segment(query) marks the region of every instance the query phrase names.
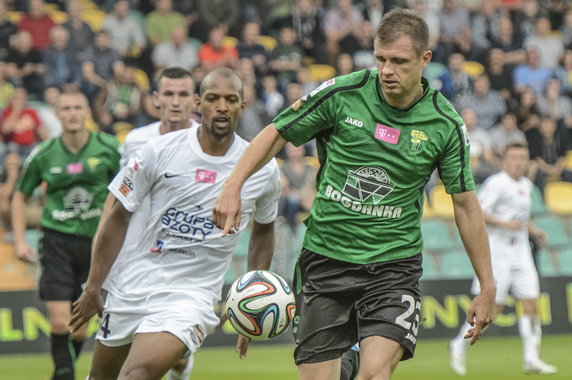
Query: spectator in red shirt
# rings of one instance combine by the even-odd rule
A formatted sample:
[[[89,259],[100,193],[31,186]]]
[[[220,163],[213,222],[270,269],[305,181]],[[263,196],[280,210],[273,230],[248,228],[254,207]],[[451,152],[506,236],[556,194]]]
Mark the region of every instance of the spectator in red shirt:
[[[48,15],[46,13],[44,9],[44,0],[29,0],[29,11],[23,15],[18,25],[18,30],[30,32],[32,36],[34,49],[42,50],[50,44],[49,36],[50,29],[56,25],[53,19]]]
[[[223,46],[223,42],[225,35],[225,30],[221,27],[214,27],[209,33],[208,41],[202,45],[199,51],[199,62],[208,72],[219,67],[226,66],[233,69],[237,64],[239,55],[236,47],[232,46]]]
[[[3,140],[7,144],[8,152],[14,152],[19,154],[22,158],[26,157],[37,143],[47,138],[47,133],[43,127],[39,118],[35,110],[28,107],[27,100],[27,91],[23,88],[16,88],[12,97],[9,107],[5,109],[0,120],[1,124],[0,128]]]

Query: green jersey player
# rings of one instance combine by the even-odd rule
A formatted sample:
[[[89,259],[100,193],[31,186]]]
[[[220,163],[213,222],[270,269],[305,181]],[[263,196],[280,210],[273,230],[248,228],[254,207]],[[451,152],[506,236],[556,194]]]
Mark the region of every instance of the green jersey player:
[[[40,222],[43,235],[40,242],[39,258],[42,268],[39,284],[39,297],[46,302],[51,328],[51,351],[55,367],[53,379],[74,379],[74,361],[86,336],[86,328],[80,329],[70,336],[71,303],[81,294],[81,285],[86,281],[90,265],[91,253],[91,240],[95,232],[107,193],[107,185],[119,168],[118,142],[113,136],[88,131],[85,122],[90,113],[86,97],[82,93],[68,92],[60,95],[56,108],[56,114],[62,123],[63,131],[61,136],[44,142],[35,149],[26,160],[18,181],[12,204],[12,221],[14,230],[16,255],[20,260],[31,263],[37,260],[38,254],[25,242],[25,201],[41,183],[46,183],[45,204]]]
[[[474,326],[465,336],[475,342],[484,326],[492,320],[495,289],[483,216],[477,200],[468,163],[469,145],[463,123],[451,105],[421,77],[422,70],[430,61],[427,26],[422,19],[406,11],[396,10],[385,15],[377,30],[374,47],[378,70],[358,72],[329,80],[276,117],[273,122],[255,138],[227,182],[214,211],[215,224],[226,233],[234,231],[239,224],[240,189],[245,180],[288,142],[299,145],[315,137],[321,166],[317,182],[317,195],[307,220],[307,231],[294,276],[297,306],[293,329],[297,346],[294,354],[300,379],[339,379],[340,355],[356,342],[360,341],[361,359],[358,378],[389,379],[399,361],[413,357],[419,327],[420,293],[418,281],[422,273],[422,242],[420,223],[423,207],[423,189],[432,171],[437,168],[454,204],[457,224],[476,273],[485,290],[473,301],[466,320]]]

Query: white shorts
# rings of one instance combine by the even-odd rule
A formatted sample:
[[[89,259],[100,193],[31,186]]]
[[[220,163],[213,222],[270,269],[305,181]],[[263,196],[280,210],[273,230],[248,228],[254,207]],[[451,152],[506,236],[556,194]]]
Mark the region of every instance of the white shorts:
[[[124,300],[111,293],[105,293],[104,298],[104,308],[100,322],[100,326],[95,338],[105,346],[114,347],[126,345],[131,343],[135,334],[144,333],[167,332],[175,336],[185,344],[190,352],[194,352],[200,347],[207,335],[211,333],[218,324],[219,319],[214,312],[213,305],[199,297],[192,297],[187,294],[173,293],[150,296],[143,300]]]
[[[504,253],[509,249],[515,250],[515,247],[495,247],[496,251],[492,256],[493,274],[497,288],[496,299],[496,304],[501,305],[505,304],[510,291],[515,298],[520,299],[533,299],[538,298],[540,294],[539,279],[538,274],[531,255],[529,247],[523,245],[518,248],[522,250],[517,260],[495,259]],[[472,293],[476,295],[480,293],[480,287],[476,277],[473,282]],[[503,253],[502,249],[506,249]]]

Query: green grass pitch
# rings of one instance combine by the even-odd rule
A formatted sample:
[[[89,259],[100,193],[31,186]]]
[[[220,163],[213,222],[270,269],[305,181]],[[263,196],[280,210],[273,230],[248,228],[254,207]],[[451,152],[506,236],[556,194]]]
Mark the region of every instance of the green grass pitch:
[[[521,369],[521,346],[519,337],[483,337],[477,345],[469,348],[468,373],[463,379],[470,380],[503,380],[572,379],[572,335],[553,335],[543,337],[542,358],[549,363],[557,366],[560,370],[557,374],[548,376],[536,375],[524,375]],[[296,379],[296,369],[292,360],[292,346],[263,346],[253,342],[245,359],[240,360],[232,348],[204,348],[196,354],[192,380],[289,380]],[[461,379],[453,374],[448,365],[448,340],[421,340],[418,345],[415,359],[400,364],[393,378],[395,380],[428,380]],[[48,380],[51,369],[51,363],[48,355],[12,355],[0,356],[0,380]],[[80,357],[78,364],[77,379],[84,380],[88,370],[91,355],[87,353]]]

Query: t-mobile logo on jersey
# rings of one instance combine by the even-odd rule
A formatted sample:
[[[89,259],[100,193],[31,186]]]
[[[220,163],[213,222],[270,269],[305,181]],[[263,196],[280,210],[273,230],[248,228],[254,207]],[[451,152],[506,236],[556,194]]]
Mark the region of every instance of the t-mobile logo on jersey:
[[[210,183],[215,183],[217,174],[216,172],[203,169],[197,169],[196,172],[195,180],[199,182]]]

